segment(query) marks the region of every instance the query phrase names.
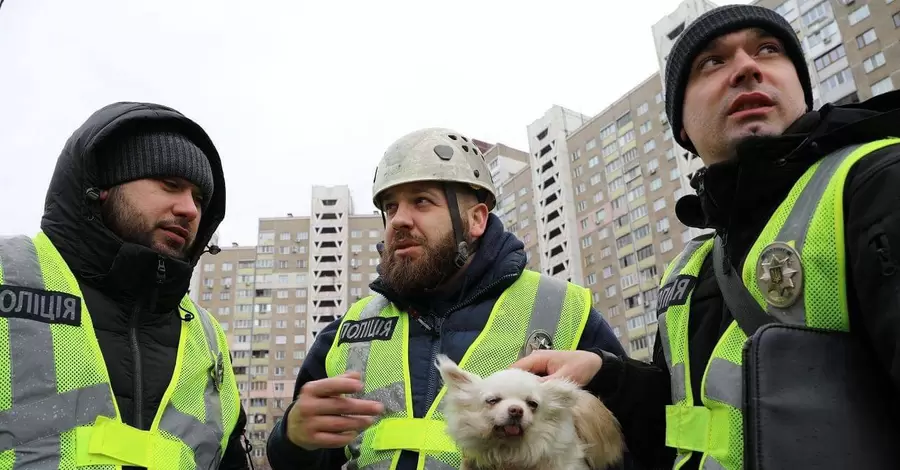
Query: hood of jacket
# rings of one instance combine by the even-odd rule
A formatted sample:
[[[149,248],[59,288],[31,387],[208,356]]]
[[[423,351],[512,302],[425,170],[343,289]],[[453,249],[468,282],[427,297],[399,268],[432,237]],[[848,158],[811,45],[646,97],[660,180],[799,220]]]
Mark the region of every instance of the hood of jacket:
[[[59,157],[47,191],[41,229],[53,243],[79,281],[87,283],[119,303],[146,302],[145,306],[156,312],[168,312],[174,310],[188,289],[193,269],[225,215],[225,182],[219,154],[208,135],[199,125],[172,108],[152,103],[118,102],[104,107],[92,114],[68,139]],[[105,226],[101,219],[100,202],[88,196],[88,190],[97,187],[97,157],[95,151],[101,143],[115,133],[143,124],[152,123],[183,134],[194,142],[208,157],[214,177],[214,192],[203,214],[189,259],[183,261],[160,254],[147,247],[124,241]]]
[[[860,103],[838,106],[827,104],[818,110],[809,112],[799,118],[782,135],[748,139],[737,147],[735,158],[702,168],[692,177],[691,184],[697,195],[685,195],[676,203],[676,215],[685,225],[700,228],[711,228],[730,236],[737,232],[759,233],[748,227],[765,223],[796,182],[809,167],[828,154],[848,145],[860,144],[898,135],[898,123],[900,119],[900,91],[892,91]]]
[[[422,312],[431,312],[439,315],[455,305],[465,301],[473,301],[478,297],[495,293],[503,290],[514,282],[525,268],[527,261],[523,242],[513,234],[506,231],[501,220],[495,214],[490,213],[485,231],[480,239],[478,248],[464,272],[449,286],[443,286],[440,293],[430,293],[414,298],[402,298],[387,286],[380,277],[371,283],[370,288],[383,295],[389,300],[403,309],[412,307]],[[380,264],[377,270],[381,274]]]

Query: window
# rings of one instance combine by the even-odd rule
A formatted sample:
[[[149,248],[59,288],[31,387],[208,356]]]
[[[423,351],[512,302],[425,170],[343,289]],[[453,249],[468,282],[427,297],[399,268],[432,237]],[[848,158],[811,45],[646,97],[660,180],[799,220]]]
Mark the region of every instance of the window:
[[[817,5],[805,13],[804,13],[802,18],[804,26],[808,27],[817,22],[824,19],[830,15],[831,11],[830,3],[827,1],[822,1]]]
[[[869,73],[878,68],[884,65],[886,62],[883,52],[877,52],[877,53],[867,58],[863,62],[863,66],[866,73]]]
[[[653,207],[655,212],[659,211],[665,208],[666,206],[666,202],[665,197],[661,197],[663,198],[656,199],[653,203]]]
[[[672,250],[673,248],[673,243],[671,239],[667,238],[660,243],[660,249],[661,253],[665,253]]]
[[[582,248],[587,248],[591,246],[592,244],[592,237],[589,235],[582,238],[581,243]]]
[[[605,294],[607,298],[610,298],[615,296],[617,291],[616,286],[612,285],[614,286],[608,286],[605,290]]]
[[[669,230],[670,226],[669,221],[667,217],[663,217],[662,219],[658,220],[656,224],[657,232],[661,233]]]
[[[656,147],[656,145],[655,140],[649,140],[644,144],[643,148],[643,152],[646,154],[652,152]]]
[[[890,76],[886,78],[875,83],[871,87],[873,97],[893,90],[894,88],[891,77]]]
[[[868,5],[864,5],[849,13],[848,18],[849,24],[852,26],[869,17],[870,13]]]
[[[644,101],[637,109],[637,115],[640,116],[644,114],[648,111],[649,107],[648,103]]]
[[[849,68],[846,68],[828,77],[821,82],[821,86],[826,92],[839,87],[844,84],[852,80],[852,74]]]
[[[827,52],[815,60],[814,63],[817,71],[821,71],[838,60],[846,56],[846,50],[843,44]]]
[[[861,49],[877,40],[877,36],[873,27],[868,30],[855,38],[859,49]]]

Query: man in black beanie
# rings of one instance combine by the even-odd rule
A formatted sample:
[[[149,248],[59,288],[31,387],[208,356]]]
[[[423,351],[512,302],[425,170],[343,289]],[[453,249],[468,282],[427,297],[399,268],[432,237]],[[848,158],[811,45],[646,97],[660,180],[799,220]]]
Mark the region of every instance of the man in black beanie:
[[[6,371],[7,417],[0,420],[0,447],[14,468],[56,468],[95,465],[99,468],[244,469],[249,467],[242,441],[246,420],[231,365],[227,340],[220,324],[187,296],[192,272],[225,214],[225,183],[219,154],[204,129],[177,111],[154,103],[114,103],[95,112],[69,139],[59,157],[47,194],[39,234],[0,239],[0,369]]]
[[[769,468],[896,468],[898,460],[896,398],[900,382],[900,256],[900,169],[900,91],[887,93],[854,105],[814,107],[807,60],[792,27],[776,12],[758,6],[728,5],[708,11],[687,27],[671,51],[665,73],[667,114],[676,140],[707,164],[690,181],[697,194],[680,198],[675,213],[685,225],[712,231],[692,241],[664,271],[656,303],[658,326],[652,365],[607,356],[598,370],[576,352],[540,351],[544,358],[533,372],[595,377],[588,385],[601,394],[622,425],[631,454],[647,468],[716,469]]]

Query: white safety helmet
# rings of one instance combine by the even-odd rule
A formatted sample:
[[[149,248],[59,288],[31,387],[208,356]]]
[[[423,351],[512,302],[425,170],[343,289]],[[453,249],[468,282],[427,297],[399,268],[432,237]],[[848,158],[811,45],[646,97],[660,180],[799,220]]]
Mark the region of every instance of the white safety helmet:
[[[479,195],[481,199],[492,211],[496,203],[497,193],[490,172],[482,153],[475,144],[466,137],[450,129],[428,128],[409,133],[392,143],[384,154],[376,169],[372,192],[375,206],[381,208],[380,199],[382,191],[406,183],[427,181],[457,183],[471,186]]]
[[[384,154],[376,169],[372,188],[373,202],[377,208],[383,208],[380,200],[383,192],[389,188],[408,183],[429,181],[443,183],[453,183],[466,185],[474,189],[480,201],[486,204],[489,211],[494,209],[497,199],[497,192],[483,154],[471,140],[459,133],[449,129],[437,128],[428,128],[415,131],[404,136],[392,143]],[[457,247],[456,266],[462,268],[470,254],[468,244],[463,233],[456,192],[452,184],[444,184],[444,191],[447,198],[451,220]]]

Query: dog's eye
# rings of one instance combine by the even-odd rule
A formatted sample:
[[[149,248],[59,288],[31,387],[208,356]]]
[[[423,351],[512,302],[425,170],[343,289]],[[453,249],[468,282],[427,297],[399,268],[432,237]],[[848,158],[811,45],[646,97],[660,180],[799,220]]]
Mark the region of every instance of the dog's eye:
[[[489,397],[489,398],[485,400],[488,405],[494,405],[500,402],[501,400],[500,398],[496,397]]]
[[[526,400],[526,404],[533,410],[535,410],[538,408],[538,404],[536,401],[532,400]]]

